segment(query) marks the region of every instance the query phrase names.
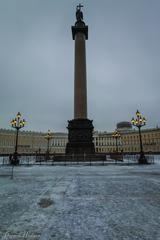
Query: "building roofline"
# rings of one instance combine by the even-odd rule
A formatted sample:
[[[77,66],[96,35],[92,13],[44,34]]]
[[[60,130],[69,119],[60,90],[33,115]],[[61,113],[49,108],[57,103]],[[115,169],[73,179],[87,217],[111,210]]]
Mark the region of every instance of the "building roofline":
[[[21,134],[30,134],[37,135],[35,134],[41,135],[45,135],[46,133],[47,132],[42,132],[30,131],[32,130],[28,131],[21,130],[20,133]],[[121,131],[120,132],[122,135],[125,134],[138,133],[138,129],[134,128],[133,129]],[[99,131],[95,131],[94,130],[93,135],[112,135],[113,133],[114,132],[110,132],[104,131],[105,132]],[[142,127],[141,131],[143,132],[158,131],[160,131],[160,128],[158,127],[154,128],[147,128],[143,129]],[[0,128],[0,133],[12,133],[16,131],[12,129],[10,129]],[[59,135],[64,136],[68,135],[68,133],[62,132],[53,132],[53,136],[55,135]]]

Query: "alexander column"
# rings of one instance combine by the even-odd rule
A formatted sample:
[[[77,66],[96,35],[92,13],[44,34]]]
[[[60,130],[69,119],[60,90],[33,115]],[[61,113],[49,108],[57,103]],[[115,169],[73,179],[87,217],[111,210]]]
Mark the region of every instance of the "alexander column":
[[[66,154],[73,154],[94,153],[95,151],[93,140],[93,126],[92,121],[87,118],[87,94],[86,61],[86,55],[85,42],[88,38],[88,28],[83,20],[83,14],[81,10],[83,6],[79,4],[76,9],[76,21],[74,26],[72,26],[72,36],[75,41],[75,52],[74,75],[74,119],[69,121],[68,122],[68,142],[66,148]]]

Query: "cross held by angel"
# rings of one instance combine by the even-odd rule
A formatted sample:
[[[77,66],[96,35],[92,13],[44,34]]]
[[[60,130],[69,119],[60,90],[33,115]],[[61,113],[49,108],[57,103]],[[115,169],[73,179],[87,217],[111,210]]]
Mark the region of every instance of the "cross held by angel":
[[[77,21],[82,21],[83,19],[83,11],[82,13],[81,8],[84,6],[80,4],[78,6],[77,4],[76,11],[76,17]]]

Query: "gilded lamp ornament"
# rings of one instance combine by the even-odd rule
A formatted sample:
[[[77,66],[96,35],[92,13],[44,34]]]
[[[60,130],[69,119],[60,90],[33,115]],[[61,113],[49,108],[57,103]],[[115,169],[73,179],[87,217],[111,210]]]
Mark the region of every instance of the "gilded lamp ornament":
[[[118,154],[118,140],[121,136],[119,132],[116,130],[115,130],[112,135],[113,139],[114,137],[116,141],[116,151]]]
[[[146,124],[146,118],[137,110],[136,114],[136,118],[134,119],[133,117],[131,121],[132,125],[137,127],[139,132],[140,148],[140,155],[138,160],[139,164],[146,164],[148,163],[146,158],[144,154],[142,140],[141,131],[141,127],[145,126]]]
[[[12,160],[11,159],[11,164],[15,165],[19,164],[19,161],[17,157],[18,151],[17,152],[18,146],[18,134],[20,129],[24,127],[26,123],[25,119],[23,119],[21,118],[21,114],[22,113],[18,112],[15,118],[11,120],[12,121],[10,123],[12,127],[16,129],[16,138],[15,145],[15,149]]]
[[[44,137],[47,141],[47,150],[46,153],[48,159],[49,157],[49,151],[50,145],[50,141],[53,137],[52,133],[51,133],[49,129],[47,133]]]

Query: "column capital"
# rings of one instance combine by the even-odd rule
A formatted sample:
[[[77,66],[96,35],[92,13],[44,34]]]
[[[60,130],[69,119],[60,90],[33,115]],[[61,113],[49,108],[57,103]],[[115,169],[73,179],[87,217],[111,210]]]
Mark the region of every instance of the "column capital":
[[[71,27],[72,31],[72,37],[74,41],[75,39],[75,35],[79,32],[83,33],[85,36],[86,40],[88,40],[88,26],[84,24],[82,25],[78,24],[76,25]]]

